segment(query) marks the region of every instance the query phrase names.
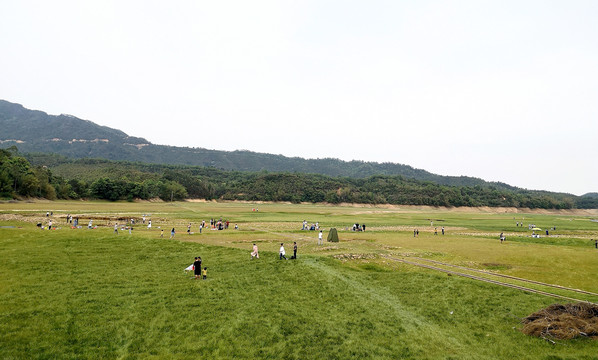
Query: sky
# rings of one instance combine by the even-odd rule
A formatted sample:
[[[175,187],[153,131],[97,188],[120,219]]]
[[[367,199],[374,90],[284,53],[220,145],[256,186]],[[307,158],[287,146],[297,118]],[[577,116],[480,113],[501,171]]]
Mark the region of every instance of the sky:
[[[146,1],[60,1],[0,0],[0,98],[52,114],[69,114],[143,138],[155,144],[226,150],[247,150],[289,156],[401,163],[442,175],[471,176],[530,189],[581,194],[598,191],[598,1],[473,0],[305,1]]]

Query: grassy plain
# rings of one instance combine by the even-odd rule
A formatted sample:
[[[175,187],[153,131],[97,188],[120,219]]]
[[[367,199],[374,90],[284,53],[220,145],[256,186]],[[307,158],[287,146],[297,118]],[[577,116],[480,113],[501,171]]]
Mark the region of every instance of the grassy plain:
[[[526,213],[504,210],[444,209],[401,207],[375,207],[197,202],[159,203],[62,202],[0,203],[0,358],[127,358],[197,358],[346,359],[350,358],[481,359],[598,359],[598,342],[590,339],[550,342],[521,334],[520,318],[559,300],[394,262],[381,255],[419,257],[597,292],[598,254],[590,240],[598,237],[598,223],[591,221],[597,214],[564,212]],[[301,230],[301,221],[318,222],[326,230],[332,227],[339,229],[340,243],[316,245],[317,233]],[[153,229],[137,225],[130,236],[127,230],[114,235],[112,224],[132,217],[140,219],[143,214],[152,219]],[[208,268],[208,280],[194,280],[183,271],[199,254]],[[198,222],[221,217],[231,221],[231,230],[205,230],[199,235]],[[278,261],[278,248],[283,241],[289,256],[294,240],[299,244],[298,260]],[[527,225],[532,223],[543,229],[557,227],[550,237],[531,238]],[[47,224],[46,211],[52,211],[56,231],[39,230],[36,222]],[[63,220],[66,213],[79,217],[82,229],[70,229]],[[250,260],[251,243],[259,244],[261,259]],[[355,222],[367,224],[367,232],[344,230]],[[86,229],[88,218],[93,218],[97,229]],[[508,242],[499,244],[498,233],[505,232]],[[175,239],[168,239],[172,226],[178,231]],[[419,237],[413,237],[413,228],[420,229]],[[190,221],[193,234],[185,234]],[[584,299],[598,302],[590,296]]]

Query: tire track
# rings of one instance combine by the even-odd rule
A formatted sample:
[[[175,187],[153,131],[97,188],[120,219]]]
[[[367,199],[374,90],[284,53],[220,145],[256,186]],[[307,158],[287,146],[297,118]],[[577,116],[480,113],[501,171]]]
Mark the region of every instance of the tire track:
[[[442,272],[449,274],[460,276],[480,281],[491,283],[497,285],[502,286],[551,297],[563,299],[570,301],[592,303],[588,301],[544,291],[503,282],[469,274],[454,271],[445,269],[430,265],[423,264],[394,257],[387,255],[381,255],[381,257],[391,260],[411,265]]]
[[[457,268],[469,271],[481,273],[494,276],[506,278],[523,282],[525,282],[543,286],[550,287],[573,292],[590,295],[598,297],[598,294],[591,292],[579,289],[570,288],[554,284],[544,283],[538,281],[526,279],[508,275],[495,273],[484,270],[469,268],[457,265],[450,264],[428,259],[417,257],[412,257],[412,258],[423,261],[445,266]]]

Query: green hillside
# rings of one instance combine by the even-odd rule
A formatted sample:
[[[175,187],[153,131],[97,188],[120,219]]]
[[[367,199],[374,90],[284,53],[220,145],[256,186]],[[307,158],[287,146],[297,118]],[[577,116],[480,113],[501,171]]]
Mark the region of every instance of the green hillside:
[[[113,161],[102,159],[68,159],[58,155],[28,154],[27,158],[40,174],[51,173],[50,177],[61,194],[69,194],[61,198],[94,198],[111,200],[160,197],[166,200],[189,198],[258,201],[310,202],[380,204],[451,206],[519,207],[553,209],[598,208],[598,198],[576,196],[569,194],[501,188],[494,186],[447,186],[396,175],[376,175],[365,178],[332,177],[324,175],[283,172],[252,172],[230,171],[209,167],[178,165],[150,164],[135,162]]]
[[[464,176],[457,177],[441,176],[403,164],[356,161],[344,161],[330,158],[318,159],[306,159],[246,151],[223,151],[195,148],[155,145],[142,138],[129,136],[122,131],[98,125],[90,121],[80,119],[70,115],[49,115],[44,112],[26,109],[21,105],[0,100],[0,145],[7,147],[15,145],[23,153],[35,152],[60,154],[72,158],[103,158],[113,160],[135,161],[158,164],[174,164],[213,167],[226,170],[312,173],[338,177],[364,178],[374,175],[399,175],[409,178],[428,181],[444,185],[459,185],[472,186],[490,184],[481,179]],[[493,186],[501,188],[512,188],[505,184],[492,182]]]

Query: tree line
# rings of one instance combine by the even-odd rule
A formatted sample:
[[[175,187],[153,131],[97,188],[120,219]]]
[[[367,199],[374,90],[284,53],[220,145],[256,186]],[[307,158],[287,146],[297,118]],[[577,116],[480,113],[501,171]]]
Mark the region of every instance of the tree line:
[[[68,180],[63,177],[54,175],[48,167],[40,165],[34,166],[23,156],[19,156],[16,148],[0,149],[0,198],[38,197],[51,200],[60,199],[102,199],[115,201],[120,200],[147,199],[160,198],[164,200],[181,200],[187,198],[188,194],[186,190],[180,183],[165,178],[157,179],[148,179],[141,181],[130,181],[126,179],[112,179],[108,177],[100,177],[90,182],[73,178]]]
[[[120,162],[101,159],[84,159],[72,160],[57,155],[35,154],[20,155],[16,148],[0,149],[0,198],[35,197],[51,199],[85,199],[126,200],[159,198],[166,201],[190,198],[233,200],[332,203],[392,204],[401,205],[517,207],[551,209],[598,208],[598,197],[579,197],[574,195],[488,185],[460,186],[451,186],[394,175],[377,175],[364,178],[334,177],[316,174],[229,171],[211,167],[150,164],[134,162]]]

